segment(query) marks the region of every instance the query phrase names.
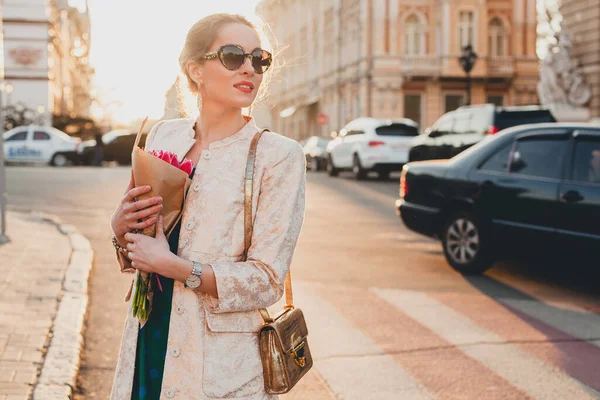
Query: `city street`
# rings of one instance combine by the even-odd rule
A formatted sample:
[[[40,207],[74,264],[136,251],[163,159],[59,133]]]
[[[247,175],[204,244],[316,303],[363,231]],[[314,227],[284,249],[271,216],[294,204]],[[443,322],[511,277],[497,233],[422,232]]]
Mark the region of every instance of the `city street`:
[[[482,277],[463,277],[448,267],[438,242],[407,230],[393,210],[399,187],[397,174],[388,181],[355,181],[349,173],[333,179],[325,174],[308,172],[306,219],[293,262],[294,303],[305,312],[309,329],[309,342],[316,366],[286,399],[589,399],[600,398],[600,378],[596,369],[600,355],[600,296],[597,283],[600,273],[591,271],[591,265],[552,263],[548,260],[502,261]],[[131,277],[120,275],[111,242],[110,216],[126,188],[130,170],[125,167],[87,168],[7,167],[9,210],[33,210],[55,214],[68,223],[73,224],[90,240],[96,257],[90,280],[90,300],[78,391],[78,399],[106,399],[110,391],[127,305],[122,301]]]

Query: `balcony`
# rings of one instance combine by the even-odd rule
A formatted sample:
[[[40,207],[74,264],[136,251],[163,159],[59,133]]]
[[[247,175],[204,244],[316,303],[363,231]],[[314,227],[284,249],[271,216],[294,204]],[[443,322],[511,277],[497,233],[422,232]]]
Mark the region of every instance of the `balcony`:
[[[488,67],[488,75],[491,77],[509,77],[514,75],[515,71],[514,61],[512,57],[489,57],[487,61]]]
[[[401,57],[400,64],[400,68],[403,74],[413,76],[431,76],[440,75],[442,68],[442,58],[436,55],[406,55]]]

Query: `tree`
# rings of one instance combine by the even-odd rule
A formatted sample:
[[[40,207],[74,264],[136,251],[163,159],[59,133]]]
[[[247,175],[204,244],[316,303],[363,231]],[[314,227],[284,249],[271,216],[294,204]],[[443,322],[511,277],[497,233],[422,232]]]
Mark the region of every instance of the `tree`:
[[[35,124],[43,124],[43,116],[35,110],[29,108],[23,103],[19,102],[19,103],[9,105],[4,108],[5,120],[5,130],[9,130],[15,127],[26,125]]]

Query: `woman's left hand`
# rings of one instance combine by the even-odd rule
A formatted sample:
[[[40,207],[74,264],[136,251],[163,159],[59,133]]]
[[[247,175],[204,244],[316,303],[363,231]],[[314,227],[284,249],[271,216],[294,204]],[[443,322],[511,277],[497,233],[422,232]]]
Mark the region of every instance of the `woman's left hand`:
[[[132,262],[132,267],[141,271],[151,273],[161,273],[161,267],[167,264],[169,259],[172,255],[169,244],[163,230],[163,217],[159,216],[156,226],[156,233],[154,238],[142,234],[126,233],[124,237],[127,241],[128,257]]]

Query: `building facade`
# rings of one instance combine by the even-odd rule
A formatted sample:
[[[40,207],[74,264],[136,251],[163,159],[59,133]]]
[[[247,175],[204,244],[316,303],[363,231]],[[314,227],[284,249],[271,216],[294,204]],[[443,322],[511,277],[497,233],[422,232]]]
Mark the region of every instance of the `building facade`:
[[[68,0],[3,0],[3,6],[5,77],[8,87],[7,98],[8,105],[21,105],[40,114],[40,119],[46,124],[52,124],[53,116],[90,118],[91,90],[93,71],[89,64],[89,51],[91,42],[89,13],[69,6]]]
[[[597,0],[562,0],[560,10],[563,18],[562,25],[562,29],[571,36],[572,44],[572,54],[573,58],[581,63],[586,83],[590,84],[592,88],[592,97],[589,105],[591,118],[600,118],[600,2]]]
[[[455,109],[465,101],[466,77],[458,61],[463,45],[471,44],[478,56],[472,75],[472,104],[489,102],[506,105],[537,104],[536,86],[539,62],[536,52],[536,30],[537,20],[535,0],[265,0],[259,5],[258,12],[270,26],[278,41],[277,55],[285,60],[270,88],[271,117],[273,128],[297,139],[315,135],[327,136],[352,119],[361,116],[384,118],[408,117],[418,122],[424,127],[431,125],[444,112]]]

